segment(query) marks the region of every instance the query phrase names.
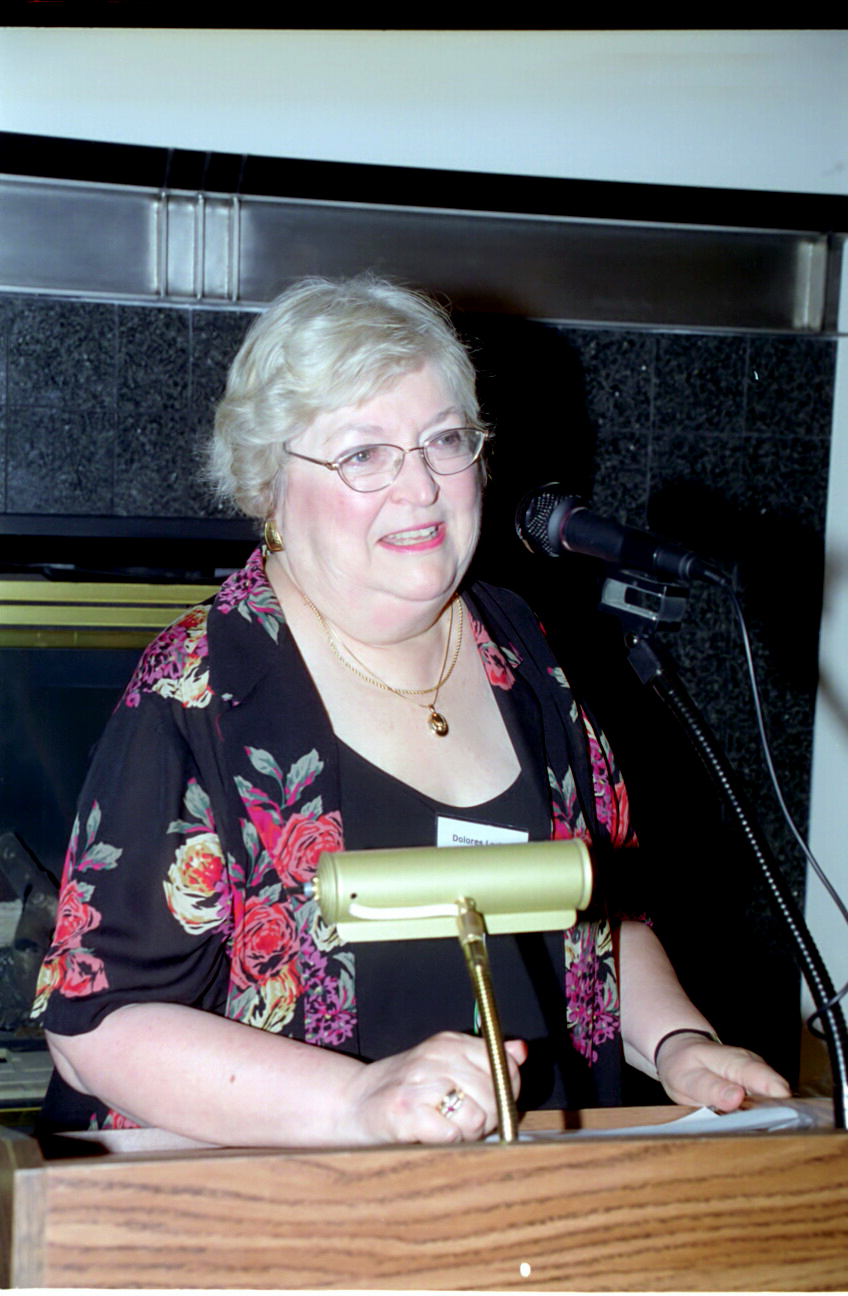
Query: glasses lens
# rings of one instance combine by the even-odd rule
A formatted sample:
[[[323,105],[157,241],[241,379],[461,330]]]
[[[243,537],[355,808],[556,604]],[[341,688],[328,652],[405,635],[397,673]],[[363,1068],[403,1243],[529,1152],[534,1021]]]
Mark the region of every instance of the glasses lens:
[[[459,428],[447,430],[438,434],[427,442],[424,448],[425,457],[432,470],[442,475],[449,475],[463,471],[479,456],[484,440],[484,434],[476,428]]]
[[[353,489],[365,492],[378,490],[390,484],[397,476],[404,454],[399,448],[386,444],[378,444],[360,448],[348,453],[338,461],[338,471],[345,483]]]

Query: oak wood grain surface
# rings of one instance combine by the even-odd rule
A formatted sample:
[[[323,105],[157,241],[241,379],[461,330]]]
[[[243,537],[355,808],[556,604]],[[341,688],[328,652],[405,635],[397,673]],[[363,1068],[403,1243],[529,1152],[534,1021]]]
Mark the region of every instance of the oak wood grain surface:
[[[409,1147],[321,1152],[212,1150],[114,1154],[44,1163],[45,1204],[41,1283],[51,1287],[173,1287],[625,1290],[844,1289],[848,1284],[848,1137],[841,1130],[795,1134],[637,1137],[509,1146]]]
[[[4,1130],[0,1145],[0,1263],[0,1282],[7,1287],[13,1273],[18,1286],[42,1286],[43,1237],[46,1181],[42,1171],[43,1163],[38,1144],[20,1131]]]

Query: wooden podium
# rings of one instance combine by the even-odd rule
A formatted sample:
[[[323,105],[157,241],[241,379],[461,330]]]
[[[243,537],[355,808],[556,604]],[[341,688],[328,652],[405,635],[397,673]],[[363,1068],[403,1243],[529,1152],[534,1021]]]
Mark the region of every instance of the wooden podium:
[[[189,1149],[105,1152],[93,1142],[79,1144],[80,1155],[46,1160],[36,1142],[10,1130],[1,1138],[3,1282],[9,1287],[446,1289],[651,1290],[845,1289],[848,1285],[848,1135],[824,1128],[800,1133],[633,1136],[560,1142],[317,1151]],[[584,1113],[583,1125],[650,1123],[671,1118],[679,1108]],[[538,1113],[537,1127],[560,1117]]]

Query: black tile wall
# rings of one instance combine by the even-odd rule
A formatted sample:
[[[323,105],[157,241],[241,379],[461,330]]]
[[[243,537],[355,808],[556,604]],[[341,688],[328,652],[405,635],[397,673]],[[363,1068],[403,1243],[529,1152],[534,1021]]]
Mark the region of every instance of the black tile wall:
[[[241,311],[195,311],[177,308],[11,296],[0,299],[0,409],[5,407],[2,511],[6,513],[195,518],[215,515],[197,476],[201,443],[210,430],[214,404],[223,391],[227,367],[254,314]]]
[[[803,834],[807,825],[823,565],[823,547],[836,347],[828,340],[757,336],[724,338],[689,335],[657,338],[654,415],[650,433],[645,507],[636,495],[622,511],[620,494],[609,490],[610,463],[598,474],[595,505],[681,541],[737,570],[740,597],[750,631],[768,736],[783,795]],[[737,1038],[751,1039],[748,1023],[756,998],[764,1033],[754,1047],[784,1049],[783,1067],[791,1071],[794,1036],[785,1025],[795,1021],[793,966],[763,885],[750,879],[735,839],[725,854],[721,834],[714,833],[715,858],[700,859],[702,876],[688,887],[689,905],[706,904],[709,917],[700,916],[699,960],[720,932],[722,952],[717,959],[716,978],[724,1004],[742,995]],[[805,865],[771,787],[757,730],[738,626],[728,599],[713,590],[696,590],[681,632],[663,637],[680,664],[683,678],[736,768],[796,898],[803,903]],[[691,858],[691,827],[680,815],[678,870]],[[746,920],[733,926],[726,915],[741,900]],[[782,1023],[776,1004],[786,1005]],[[677,961],[687,966],[682,948]]]
[[[191,319],[188,311],[160,308],[124,306],[117,310],[116,329],[116,366],[114,400],[119,411],[168,409],[184,417],[189,409],[191,386]]]
[[[562,329],[561,334],[578,353],[586,376],[586,402],[589,417],[597,431],[626,429],[630,432],[647,431],[652,427],[658,339],[653,333],[628,331],[624,329]]]
[[[113,510],[116,516],[180,517],[195,518],[214,515],[201,481],[201,451],[204,438],[198,435],[193,418],[188,408],[160,407],[119,413],[115,440]],[[208,435],[210,424],[202,430]]]
[[[821,339],[561,327],[544,339],[534,334],[530,348],[490,346],[490,367],[516,365],[519,375],[513,396],[501,389],[488,406],[498,424],[488,514],[489,533],[511,534],[514,509],[522,491],[553,479],[590,501],[597,511],[670,537],[738,572],[739,594],[750,630],[769,739],[785,798],[803,833],[807,823],[835,354],[835,343]],[[791,1074],[796,1061],[797,981],[793,957],[775,920],[765,888],[726,822],[720,800],[678,727],[630,669],[618,621],[595,614],[604,569],[587,559],[540,560],[487,540],[490,550],[483,576],[518,588],[539,611],[563,664],[605,726],[625,772],[648,871],[635,875],[639,904],[649,909],[687,988],[729,1038],[745,1041]],[[732,761],[796,897],[803,903],[805,865],[777,804],[762,755],[737,621],[727,597],[708,587],[693,587],[681,631],[657,636],[678,664],[682,680]]]
[[[582,558],[547,564],[526,554],[514,540],[512,516],[521,491],[553,478],[590,497],[596,510],[660,532],[738,570],[741,597],[748,616],[770,738],[787,801],[804,829],[807,815],[835,349],[829,340],[552,326],[492,317],[480,326],[476,350],[485,410],[497,427],[480,574],[519,588],[538,608],[560,653],[615,741],[651,864],[657,926],[707,1009],[748,1042],[791,1070],[777,1011],[797,1013],[794,973],[760,885],[748,877],[736,846],[728,848],[721,816],[699,765],[629,671],[617,626],[595,615],[599,569]],[[213,515],[196,470],[230,360],[254,314],[236,310],[147,306],[12,295],[0,299],[0,511],[14,513],[200,518]],[[804,868],[767,785],[734,615],[722,594],[695,587],[682,631],[664,636],[688,687],[737,767],[800,900]]]
[[[12,405],[8,410],[7,459],[7,511],[41,514],[84,514],[107,515],[114,510],[114,419],[106,409],[29,406]]]
[[[191,398],[193,411],[200,422],[211,426],[210,416],[216,402],[222,394],[229,366],[244,337],[247,328],[255,317],[254,313],[197,311],[192,314],[192,347]]]
[[[116,379],[116,327],[117,311],[115,305],[39,298],[9,298],[8,303],[8,400],[14,406],[107,408],[114,404]]]
[[[561,330],[565,340],[577,349],[585,366],[587,408],[597,431],[593,506],[633,525],[650,528],[737,569],[775,751],[787,749],[782,764],[786,794],[805,829],[823,566],[823,547],[835,358],[835,344],[828,340],[761,336],[651,335],[655,358],[647,360],[643,400],[624,402],[618,384],[610,382],[607,345],[587,338],[585,330]],[[673,646],[690,686],[731,757],[738,757],[748,784],[800,894],[804,869],[763,789],[765,774],[755,733],[737,626],[728,602],[712,591],[700,591]],[[648,430],[643,420],[646,404],[651,409]]]
[[[796,338],[754,337],[748,343],[746,397],[746,430],[753,433],[818,437],[828,441],[831,431],[834,366],[834,349],[832,344],[816,339]]]
[[[653,426],[657,432],[677,431],[683,427],[692,432],[725,434],[742,430],[744,419],[744,402],[739,399],[744,390],[745,360],[747,339],[735,336],[728,337],[684,334],[658,337],[654,390]]]

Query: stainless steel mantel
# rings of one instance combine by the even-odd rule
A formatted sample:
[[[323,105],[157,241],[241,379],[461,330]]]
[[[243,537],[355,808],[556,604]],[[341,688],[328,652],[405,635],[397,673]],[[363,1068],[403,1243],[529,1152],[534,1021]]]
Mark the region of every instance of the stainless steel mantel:
[[[246,307],[263,305],[296,276],[312,273],[345,275],[369,268],[444,292],[465,308],[501,311],[536,318],[613,324],[827,333],[840,269],[843,238],[821,232],[682,225],[545,216],[178,191],[0,175],[0,290],[144,301]]]

